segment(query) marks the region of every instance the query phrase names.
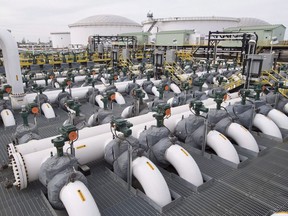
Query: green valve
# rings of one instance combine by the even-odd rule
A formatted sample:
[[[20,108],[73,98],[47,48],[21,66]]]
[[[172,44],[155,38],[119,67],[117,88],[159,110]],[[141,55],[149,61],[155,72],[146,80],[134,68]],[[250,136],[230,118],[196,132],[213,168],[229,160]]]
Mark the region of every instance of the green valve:
[[[209,110],[208,108],[204,107],[203,102],[198,100],[194,100],[196,101],[191,101],[189,105],[189,107],[193,109],[195,111],[195,115],[198,116],[200,115],[200,111],[207,113]]]
[[[250,94],[250,90],[248,89],[241,89],[239,92],[241,96],[241,104],[244,105],[246,104],[246,99]]]
[[[66,125],[59,128],[59,131],[62,137],[64,137],[65,141],[72,140],[70,141],[74,141],[76,139],[78,138],[75,138],[75,135],[72,136],[73,133],[71,132],[76,132],[77,130],[76,126],[75,126],[71,124],[67,125]]]
[[[104,98],[101,98],[102,103],[103,101],[104,106],[104,110],[107,110],[108,108],[108,102],[109,100],[107,94],[106,94],[102,97]]]
[[[23,125],[25,126],[29,126],[28,121],[29,112],[26,108],[25,105],[23,105],[20,113],[23,120]]]
[[[115,130],[120,132],[123,133],[124,137],[127,137],[131,135],[132,134],[132,130],[130,128],[134,125],[126,120],[122,119],[112,119],[111,123],[110,123],[112,128],[116,129]]]
[[[143,98],[145,97],[145,93],[143,92],[141,88],[137,88],[133,90],[133,95],[135,99],[139,99],[139,103],[142,104],[143,104]]]
[[[152,111],[157,112],[152,116],[156,119],[157,123],[157,127],[163,127],[164,125],[164,118],[167,117],[167,118],[171,116],[171,106],[169,104],[161,103],[156,107],[152,109],[154,110]]]
[[[65,146],[65,138],[63,136],[59,136],[53,139],[52,140],[52,144],[53,142],[54,146],[57,150],[57,155],[58,157],[62,157],[64,155],[63,148],[64,144]]]

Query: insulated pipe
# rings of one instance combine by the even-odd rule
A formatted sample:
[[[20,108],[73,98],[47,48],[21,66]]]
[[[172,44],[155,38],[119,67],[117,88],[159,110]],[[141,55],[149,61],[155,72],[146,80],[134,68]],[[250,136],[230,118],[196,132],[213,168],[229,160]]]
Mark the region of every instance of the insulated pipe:
[[[71,93],[73,98],[77,97],[80,99],[84,98],[85,97],[88,90],[92,86],[84,86],[86,87],[71,88]],[[46,94],[48,98],[51,103],[55,103],[58,97],[58,94],[63,90],[57,89],[59,90],[48,91],[44,92],[45,96]],[[117,88],[118,92],[125,92],[126,86],[133,81],[125,81],[127,82],[122,82],[114,83],[115,87]],[[25,98],[27,99],[28,103],[32,103],[37,95],[36,93],[30,93],[32,94],[27,94]],[[107,86],[106,86],[102,84],[98,85],[95,85],[95,88],[99,89],[100,93],[101,92],[105,90]],[[161,80],[157,80],[151,79],[154,84],[157,85],[161,82]],[[136,80],[136,84],[137,83],[140,85],[146,80],[144,79],[140,80]]]
[[[14,146],[12,143],[8,144],[8,155],[13,154],[11,153],[19,152],[23,155],[42,150],[52,147],[51,140],[57,136],[46,138],[39,140],[32,140],[26,143]],[[84,128],[79,131],[79,136],[78,140],[84,139],[93,136],[95,136],[102,133],[106,133],[110,131],[110,124],[108,123],[106,124],[100,125],[93,127],[88,128]],[[188,112],[189,108],[189,105],[179,106],[171,109],[171,113],[173,114],[170,118],[165,121],[165,125],[172,131],[173,131],[177,122],[173,120],[179,119],[178,117],[174,117],[178,114],[182,115],[185,114],[184,117],[192,113]],[[140,116],[129,118],[129,122],[130,122],[134,125],[142,124],[147,122],[151,122],[150,126],[155,124],[155,120],[153,116],[153,111],[148,113]],[[208,98],[207,100],[203,101],[206,106],[213,104],[214,102],[212,98]],[[100,99],[98,104],[104,103]],[[97,102],[97,95],[96,100]],[[127,109],[129,108],[124,108]]]
[[[165,154],[165,158],[176,170],[180,177],[184,179],[190,183],[198,187],[199,186],[203,184],[203,180],[201,172],[197,164],[190,154],[183,148],[181,146],[177,145],[172,145],[166,150]]]
[[[159,205],[163,206],[171,202],[171,197],[168,186],[159,170],[157,168],[150,160],[145,157],[140,157],[140,159],[136,158],[132,163],[133,169],[133,174],[138,180],[141,184],[147,196],[154,201]],[[23,155],[23,156],[19,153],[12,154],[12,167],[15,179],[14,185],[21,189],[25,189],[28,185],[28,176],[29,178],[29,182],[36,181],[39,177],[39,171],[41,166],[51,154],[56,154],[56,148],[51,148],[45,150],[29,154]],[[80,164],[84,164],[88,163],[92,161],[103,159],[105,146],[112,140],[111,133],[107,133],[98,136],[96,140],[94,137],[83,140],[74,143],[75,152],[75,156]],[[65,152],[70,147],[68,143],[64,147]],[[60,199],[62,200],[63,196],[60,193]],[[65,195],[65,199],[69,199],[68,196]],[[71,206],[68,208],[72,208]]]
[[[228,136],[234,139],[240,147],[251,150],[251,151],[259,153],[259,148],[257,143],[255,139],[252,135],[246,128],[239,124],[235,123],[231,123],[228,127],[226,131],[227,135]]]
[[[60,192],[59,197],[65,207],[66,210],[69,216],[79,216],[79,214],[87,216],[99,216],[101,215],[92,195],[88,189],[85,185],[85,184],[80,181],[76,181],[74,182],[70,182],[63,187]]]
[[[15,119],[13,113],[12,114],[11,110],[7,109],[3,109],[1,112],[1,116],[4,126],[7,127],[16,125]]]
[[[257,113],[254,118],[253,121],[253,126],[257,127],[259,130],[265,134],[276,137],[282,140],[283,140],[282,135],[277,125],[269,118],[261,114]]]
[[[219,157],[223,158],[236,164],[239,164],[240,162],[237,152],[232,144],[227,137],[215,130],[211,130],[207,135],[207,145],[213,149]]]
[[[132,163],[132,170],[133,174],[135,177],[139,182],[143,188],[145,194],[157,204],[162,207],[168,204],[172,201],[171,198],[170,192],[167,184],[164,178],[161,173],[158,169],[154,164],[154,163],[147,158],[143,156],[141,157],[137,157]]]
[[[272,109],[267,115],[267,117],[268,117],[280,128],[286,129],[287,131],[288,127],[288,118],[285,114],[280,111],[276,109]]]
[[[111,132],[105,133],[97,136],[96,140],[94,136],[83,140],[75,141],[74,146],[75,156],[80,164],[86,164],[90,162],[104,158],[104,151],[105,147],[112,139]],[[56,148],[52,147],[52,143],[50,148],[36,152],[24,155],[17,153],[12,154],[14,158],[19,158],[21,157],[26,166],[25,167],[30,182],[37,180],[39,177],[39,171],[41,166],[51,154],[56,154]],[[68,152],[71,147],[70,144],[66,143],[63,148],[64,152]],[[21,189],[26,188],[28,184],[22,185]]]
[[[55,113],[52,106],[48,103],[43,103],[41,106],[41,110],[42,110],[44,114],[47,119],[55,118],[55,116],[56,118]]]

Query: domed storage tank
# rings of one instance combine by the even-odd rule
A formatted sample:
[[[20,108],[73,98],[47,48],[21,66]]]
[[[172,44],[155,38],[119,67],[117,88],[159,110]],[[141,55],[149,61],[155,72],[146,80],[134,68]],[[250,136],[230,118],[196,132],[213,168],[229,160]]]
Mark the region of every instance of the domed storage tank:
[[[88,45],[88,37],[92,35],[109,36],[116,35],[124,33],[137,32],[142,32],[142,26],[136,22],[124,17],[115,15],[95,15],[97,16],[92,16],[78,21],[73,24],[69,25],[71,36],[71,44],[79,44]]]
[[[270,24],[265,21],[259,19],[253,18],[245,18],[223,17],[214,17],[216,16],[208,17],[180,17],[158,18],[153,18],[153,14],[149,13],[147,16],[148,20],[142,22],[144,32],[150,32],[154,34],[158,32],[168,31],[185,30],[193,30],[197,33],[204,35],[208,35],[210,31],[222,31],[227,28],[230,27],[246,26],[265,25]]]

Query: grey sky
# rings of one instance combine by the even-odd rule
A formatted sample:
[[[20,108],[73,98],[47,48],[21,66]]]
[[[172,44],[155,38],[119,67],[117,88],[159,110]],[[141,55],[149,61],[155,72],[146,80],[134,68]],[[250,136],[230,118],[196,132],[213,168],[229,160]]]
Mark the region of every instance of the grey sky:
[[[272,24],[282,24],[288,28],[288,3],[284,0],[196,0],[146,0],[142,1],[130,0],[82,0],[78,1],[68,0],[0,0],[0,28],[4,28],[11,29],[14,36],[19,42],[24,37],[30,41],[37,41],[39,37],[43,41],[48,41],[50,32],[69,31],[68,25],[86,17],[101,14],[113,14],[127,17],[139,23],[146,19],[146,15],[149,10],[153,12],[155,18],[170,17],[197,16],[217,16],[240,17],[252,17],[262,19]],[[288,38],[287,29],[286,34],[286,39]]]

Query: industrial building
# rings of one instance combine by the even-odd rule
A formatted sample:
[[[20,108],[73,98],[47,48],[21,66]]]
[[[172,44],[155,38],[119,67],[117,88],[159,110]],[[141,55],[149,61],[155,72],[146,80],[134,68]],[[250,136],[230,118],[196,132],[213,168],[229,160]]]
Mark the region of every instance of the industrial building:
[[[71,44],[79,44],[88,45],[88,36],[98,35],[103,36],[107,35],[108,36],[114,36],[123,33],[138,32],[142,32],[142,26],[136,22],[124,17],[115,15],[97,15],[82,19],[74,23],[69,25],[71,36]]]
[[[258,26],[248,26],[234,27],[230,27],[224,30],[226,32],[239,32],[256,33],[258,37],[258,45],[264,46],[266,45],[270,45],[270,43],[273,38],[277,38],[278,41],[280,41],[284,40],[285,33],[286,27],[283,25],[262,25]]]
[[[54,33],[50,33],[52,42],[52,47],[55,48],[63,48],[70,47],[68,46],[72,43],[71,42],[70,32],[52,32]]]

